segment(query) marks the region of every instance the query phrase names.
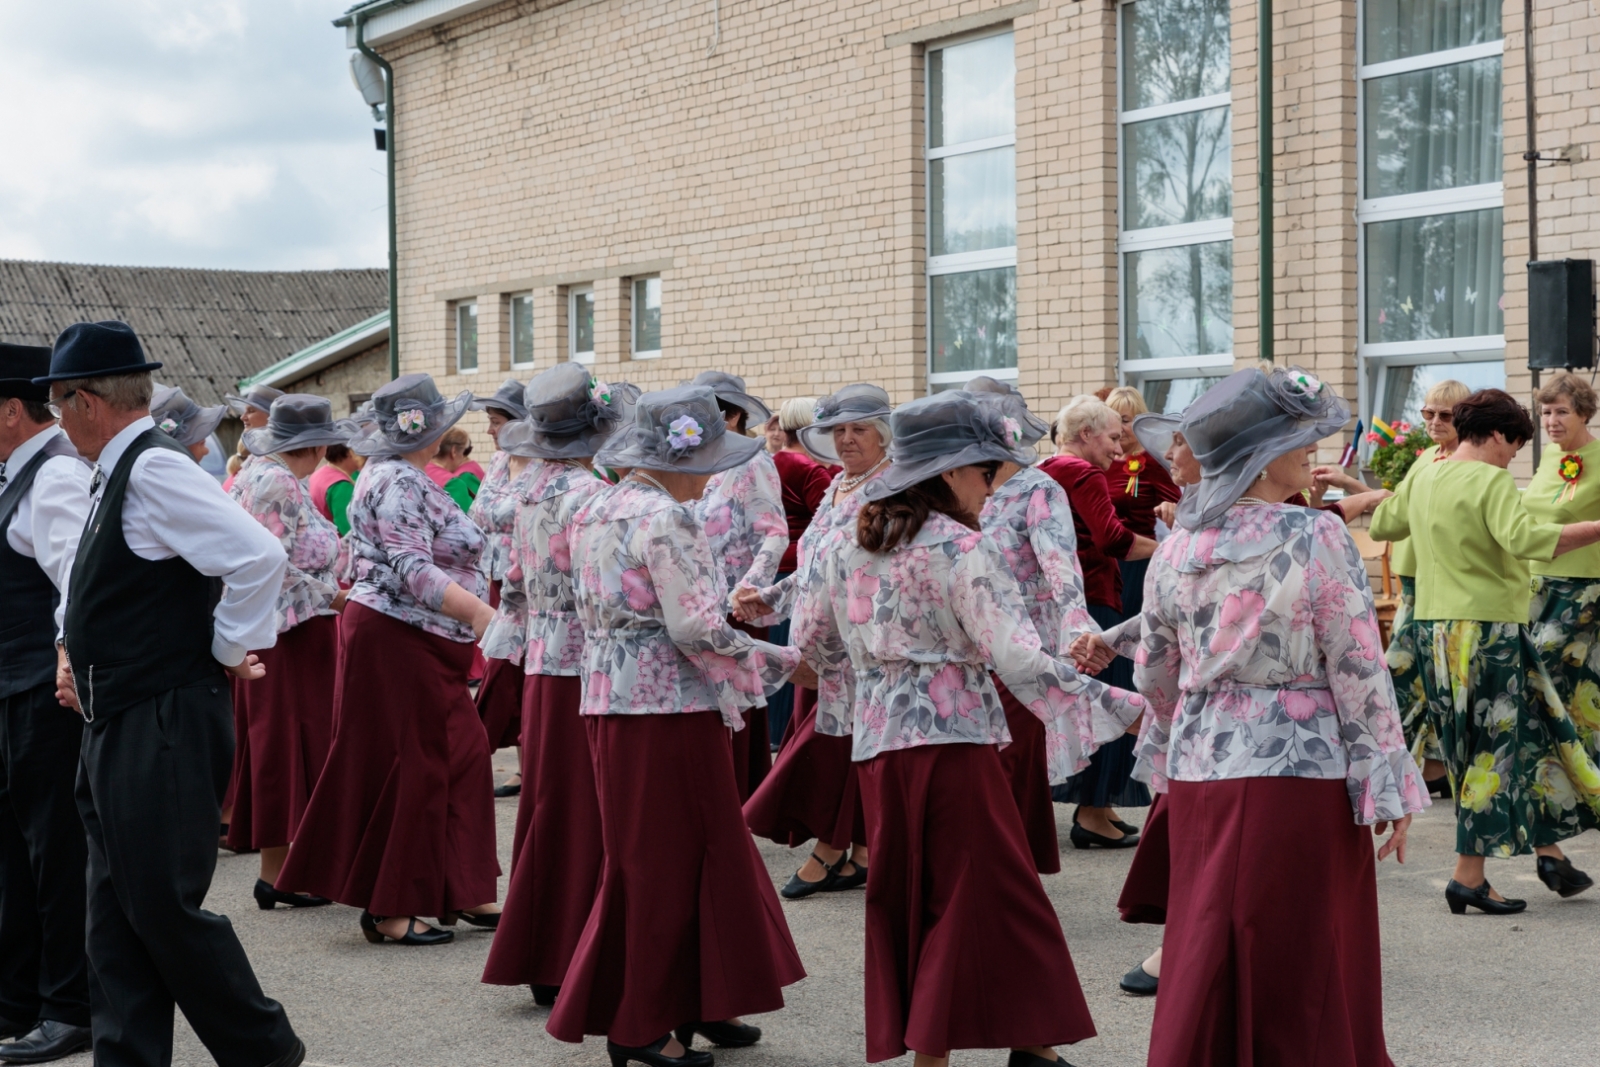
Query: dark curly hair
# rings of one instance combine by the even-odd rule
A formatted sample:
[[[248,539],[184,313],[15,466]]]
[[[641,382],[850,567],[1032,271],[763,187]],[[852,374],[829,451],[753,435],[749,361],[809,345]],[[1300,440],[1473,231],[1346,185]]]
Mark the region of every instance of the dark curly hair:
[[[861,547],[872,553],[888,552],[915,539],[932,512],[942,513],[973,530],[981,529],[978,517],[963,509],[950,487],[941,475],[936,475],[882,500],[870,501],[863,506],[858,518],[857,541]]]
[[[1534,434],[1534,424],[1529,411],[1503,390],[1490,388],[1476,391],[1454,406],[1453,412],[1455,428],[1460,438],[1474,444],[1481,444],[1487,441],[1498,431],[1506,441],[1519,447],[1532,439]]]

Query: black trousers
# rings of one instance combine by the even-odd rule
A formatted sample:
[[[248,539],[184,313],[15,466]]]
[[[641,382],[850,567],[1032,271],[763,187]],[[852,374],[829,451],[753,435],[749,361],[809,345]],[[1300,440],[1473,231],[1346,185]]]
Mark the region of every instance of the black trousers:
[[[96,1067],[168,1067],[172,1053],[174,1004],[181,1010],[220,1067],[261,1067],[286,1054],[296,1040],[282,1006],[264,995],[229,920],[201,907],[214,874],[221,801],[230,772],[234,743],[231,693],[220,670],[215,681],[169,691],[85,727],[77,792],[78,805],[88,837],[88,955]]]
[[[86,847],[73,794],[83,730],[81,717],[56,702],[54,680],[0,700],[0,1018],[25,1025],[46,1019],[86,1027],[90,1021],[87,968],[84,943]]]

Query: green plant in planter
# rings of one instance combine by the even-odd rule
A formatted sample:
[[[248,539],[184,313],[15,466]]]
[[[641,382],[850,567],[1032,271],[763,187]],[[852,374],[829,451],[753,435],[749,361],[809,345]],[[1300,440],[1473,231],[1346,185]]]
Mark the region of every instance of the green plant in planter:
[[[1396,422],[1392,427],[1396,434],[1395,440],[1389,441],[1378,432],[1368,432],[1367,441],[1377,446],[1372,450],[1369,460],[1369,466],[1384,489],[1394,490],[1404,478],[1418,457],[1435,442],[1422,427],[1413,428],[1406,422]]]

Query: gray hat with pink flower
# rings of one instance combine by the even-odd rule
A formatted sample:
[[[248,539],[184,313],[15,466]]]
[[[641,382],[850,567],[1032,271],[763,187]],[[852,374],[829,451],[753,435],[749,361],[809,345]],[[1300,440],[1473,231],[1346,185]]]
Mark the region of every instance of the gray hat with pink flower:
[[[618,468],[635,468],[691,474],[712,474],[741,465],[765,447],[762,439],[729,433],[714,391],[710,387],[690,385],[644,394],[637,399],[633,423],[616,433],[595,458],[597,464]]]
[[[419,451],[435,443],[466,413],[473,401],[471,391],[464,391],[451,401],[442,397],[430,375],[423,373],[411,373],[387,383],[374,392],[371,399],[371,418],[351,440],[349,447],[358,454],[370,457],[407,454]]]

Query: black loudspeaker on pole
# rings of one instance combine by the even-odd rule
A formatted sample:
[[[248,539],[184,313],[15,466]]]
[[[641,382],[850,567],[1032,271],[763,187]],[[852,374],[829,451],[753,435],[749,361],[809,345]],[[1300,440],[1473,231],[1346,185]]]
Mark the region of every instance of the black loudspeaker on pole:
[[[1595,360],[1596,326],[1594,260],[1563,259],[1529,262],[1529,367],[1536,370],[1593,368]]]

